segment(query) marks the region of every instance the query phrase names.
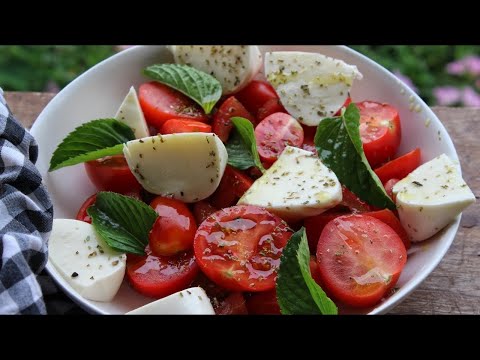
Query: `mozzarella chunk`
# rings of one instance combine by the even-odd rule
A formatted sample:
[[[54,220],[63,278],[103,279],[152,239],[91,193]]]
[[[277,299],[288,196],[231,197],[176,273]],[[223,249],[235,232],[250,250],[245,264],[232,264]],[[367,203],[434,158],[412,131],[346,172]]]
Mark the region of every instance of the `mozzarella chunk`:
[[[317,126],[322,119],[333,116],[342,106],[347,98],[354,79],[362,79],[362,75],[358,70],[356,66],[350,65],[342,61],[316,53],[296,52],[272,52],[265,54],[265,75],[277,92],[283,105],[290,114],[303,124],[310,126]]]
[[[194,287],[180,291],[164,298],[155,301],[127,313],[125,315],[188,315],[192,314],[199,315],[214,315],[215,313],[210,301],[204,290],[200,287]]]
[[[132,86],[123,101],[116,113],[115,118],[117,120],[124,123],[132,128],[136,138],[140,138],[145,137],[150,135],[146,121],[138,99],[137,94],[133,86]]]
[[[108,302],[114,298],[124,278],[126,263],[126,255],[112,250],[96,233],[92,225],[86,222],[70,219],[54,219],[52,230],[49,240],[49,260],[65,280],[71,286],[84,298],[95,301]]]
[[[443,154],[422,165],[396,184],[393,188],[393,192],[396,196],[396,202],[398,209],[400,220],[412,241],[417,242],[429,238],[447,225],[468,206],[475,202],[475,196],[462,178],[459,171],[458,162],[453,162],[447,155]]]
[[[287,221],[293,221],[320,214],[342,202],[342,191],[341,186],[335,174],[323,164],[314,153],[298,148],[287,146],[278,159],[260,178],[256,180],[239,201],[238,204],[247,204],[261,206],[274,213]]]
[[[164,135],[158,135],[130,141],[125,144],[123,151],[127,162],[132,172],[143,187],[148,191],[154,194],[171,197],[186,202],[195,202],[207,198],[217,189],[224,172],[228,157],[227,151],[221,140],[214,133],[197,133],[180,133]]]
[[[217,79],[221,84],[224,95],[239,91],[251,81],[261,68],[262,60],[261,52],[257,46],[238,46],[218,46],[178,45],[169,47],[177,64],[186,64],[211,75]]]

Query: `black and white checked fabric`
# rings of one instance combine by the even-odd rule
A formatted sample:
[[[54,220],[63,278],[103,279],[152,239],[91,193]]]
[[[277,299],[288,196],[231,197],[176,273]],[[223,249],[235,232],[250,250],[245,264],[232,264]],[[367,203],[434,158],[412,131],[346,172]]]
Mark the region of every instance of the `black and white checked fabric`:
[[[37,276],[43,269],[47,261],[47,240],[51,230],[53,218],[53,208],[48,193],[42,183],[42,179],[34,164],[38,155],[38,147],[33,137],[18,123],[9,110],[0,87],[0,257],[0,314],[46,314],[46,309],[40,286],[37,280]]]

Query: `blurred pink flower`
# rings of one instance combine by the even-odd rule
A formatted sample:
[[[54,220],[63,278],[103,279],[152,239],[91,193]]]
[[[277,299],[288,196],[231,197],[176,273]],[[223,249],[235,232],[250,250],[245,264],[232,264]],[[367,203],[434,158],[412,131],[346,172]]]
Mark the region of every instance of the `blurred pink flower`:
[[[478,56],[472,56],[465,57],[464,61],[466,69],[471,75],[476,76],[480,75],[480,57]]]
[[[464,60],[462,59],[463,60],[459,60],[449,63],[446,68],[447,72],[448,73],[452,75],[460,75],[464,74],[466,70],[465,67]]]
[[[479,94],[471,87],[466,87],[463,92],[462,97],[462,101],[464,106],[473,107],[480,107],[480,94]]]
[[[480,79],[477,79],[475,83],[475,84],[479,89],[480,87]]]
[[[437,87],[433,89],[433,94],[435,98],[438,105],[448,106],[459,102],[462,96],[462,90],[455,87],[449,86],[442,87]]]
[[[415,92],[417,93],[418,91],[417,87],[416,87],[411,79],[407,76],[403,74],[397,69],[393,73],[397,78],[403,82]]]

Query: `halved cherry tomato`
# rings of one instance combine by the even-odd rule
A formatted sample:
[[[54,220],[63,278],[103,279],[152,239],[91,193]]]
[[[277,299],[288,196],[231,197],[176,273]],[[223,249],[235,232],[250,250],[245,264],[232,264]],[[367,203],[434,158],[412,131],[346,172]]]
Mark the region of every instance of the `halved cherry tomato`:
[[[215,313],[218,315],[248,315],[248,310],[247,310],[245,298],[241,292],[233,292],[224,299],[220,301],[220,303],[216,309],[215,307]]]
[[[342,184],[342,202],[339,204],[339,208],[343,206],[348,208],[353,212],[362,212],[371,211],[375,208],[362,200]]]
[[[272,114],[280,112],[287,113],[288,113],[281,103],[279,98],[272,98],[262,105],[259,109],[257,113],[257,121],[260,121]]]
[[[370,101],[364,101],[356,104],[360,112],[360,133],[366,158],[373,168],[393,158],[400,144],[401,138],[401,129],[400,120],[398,112],[393,106]]]
[[[208,201],[204,200],[199,201],[193,204],[193,214],[197,224],[199,225],[209,216],[218,210],[218,209],[211,205]]]
[[[218,187],[210,199],[212,205],[218,209],[229,207],[235,204],[242,195],[250,188],[253,183],[253,180],[241,171],[232,167],[227,164],[224,174]]]
[[[276,290],[274,289],[269,291],[254,293],[249,296],[246,301],[246,305],[249,314],[262,315],[279,315],[281,314],[279,305],[278,304],[276,296]]]
[[[245,108],[234,96],[231,96],[225,100],[215,114],[213,120],[212,129],[215,134],[225,143],[228,139],[231,132],[233,128],[233,124],[229,118],[236,117],[242,117],[247,119],[251,121],[254,127],[256,123],[254,118]]]
[[[335,116],[339,116],[341,115],[341,111],[343,107],[347,107],[352,101],[350,97],[347,97],[347,98],[342,106],[334,115]]]
[[[337,218],[326,225],[320,237],[316,254],[319,271],[324,290],[333,297],[353,307],[361,307],[372,306],[379,302],[396,283],[406,262],[407,254],[404,246],[400,238],[393,229],[378,219],[363,214],[361,215],[345,215]]]
[[[395,159],[390,161],[382,166],[374,170],[380,180],[384,183],[393,178],[399,179],[401,180],[413,171],[420,165],[421,159],[421,152],[419,148],[417,148],[410,152]]]
[[[123,155],[117,155],[113,156],[109,156],[96,160],[85,162],[84,165],[86,172],[90,180],[96,187],[99,191],[110,191],[125,194],[129,192],[139,192],[141,187],[133,174],[130,170],[126,161]]]
[[[200,132],[211,133],[213,128],[209,125],[202,122],[193,120],[177,119],[170,119],[163,123],[160,132],[163,134],[169,134],[191,132]]]
[[[397,182],[398,183],[400,180],[398,179],[389,179],[384,185],[385,190],[386,192],[395,203],[396,201],[396,197],[393,193],[393,188]]]
[[[166,120],[180,118],[207,122],[208,118],[199,105],[178,91],[158,82],[152,81],[140,85],[139,90],[139,101],[147,122],[152,125],[160,129],[162,125]]]
[[[129,282],[133,288],[143,295],[155,298],[161,298],[167,296],[184,289],[190,285],[198,273],[199,269],[192,251],[180,253],[174,256],[155,256],[148,245],[145,250],[147,256],[139,256],[132,254],[127,254],[127,269],[126,274]]]
[[[193,215],[185,204],[178,200],[159,196],[152,201],[150,205],[157,213],[159,216],[155,222],[149,234],[149,244],[150,248],[155,255],[162,256],[170,256],[180,252],[185,251],[191,248],[197,227]]]
[[[264,81],[256,80],[252,80],[248,85],[234,96],[245,106],[245,108],[253,114],[257,114],[260,108],[269,100],[274,99],[278,99],[278,96],[275,90],[268,82]]]
[[[302,145],[302,149],[313,152],[313,153],[317,154],[317,152],[314,141],[315,136],[317,128],[316,126],[307,126],[302,124],[302,127],[304,131],[304,140]]]
[[[302,145],[304,138],[303,129],[299,122],[289,115],[284,113],[276,113],[267,117],[260,122],[255,129],[255,135],[258,152],[262,161],[269,163],[273,163],[283,151],[287,145],[298,147]]]
[[[346,214],[346,212],[336,211],[332,209],[322,214],[310,217],[304,219],[304,225],[306,232],[309,248],[311,253],[315,254],[320,236],[325,226],[332,220],[338,217]]]
[[[95,203],[97,194],[93,194],[83,203],[76,216],[76,220],[78,220],[86,222],[91,224],[92,223],[92,219],[91,218],[87,213],[87,209],[92,205]]]
[[[254,292],[274,289],[276,276],[280,262],[280,258],[283,248],[292,234],[286,223],[278,217],[259,207],[247,205],[240,205],[220,210],[209,217],[201,224],[195,236],[194,245],[195,256],[200,267],[204,274],[220,286],[233,291],[247,291]]]
[[[374,211],[363,214],[365,215],[372,216],[383,222],[392,228],[397,234],[401,239],[406,249],[410,249],[411,243],[407,233],[401,224],[399,220],[391,210],[387,209],[382,210]]]
[[[322,286],[322,281],[319,270],[318,264],[315,256],[311,255],[310,258],[309,266],[310,268],[310,272],[312,277],[318,285]]]

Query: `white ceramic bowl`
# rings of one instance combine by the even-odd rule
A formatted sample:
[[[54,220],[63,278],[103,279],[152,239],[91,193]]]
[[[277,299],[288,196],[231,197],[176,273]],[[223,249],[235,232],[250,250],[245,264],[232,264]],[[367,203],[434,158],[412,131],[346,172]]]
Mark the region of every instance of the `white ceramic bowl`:
[[[39,144],[40,153],[37,164],[53,201],[55,218],[74,218],[83,201],[96,191],[86,175],[82,164],[48,173],[48,165],[53,152],[62,139],[77,126],[92,119],[112,117],[131,85],[136,87],[148,79],[141,75],[142,68],[155,63],[172,62],[171,55],[164,46],[140,46],[131,48],[107,59],[89,70],[73,81],[52,100],[39,116],[31,130]],[[444,152],[453,159],[458,159],[454,146],[447,132],[437,117],[417,95],[384,68],[362,55],[346,47],[336,46],[263,46],[261,51],[282,50],[289,50],[317,52],[344,60],[348,63],[356,65],[364,76],[363,80],[354,83],[351,95],[354,101],[371,100],[390,103],[399,109],[402,127],[402,139],[399,154],[405,153],[419,146],[422,151],[422,162],[427,161]],[[454,222],[427,242],[412,247],[407,263],[397,285],[399,290],[378,306],[365,312],[372,314],[384,313],[396,306],[429,275],[444,256],[454,239],[460,220],[460,215]],[[131,289],[125,281],[115,299],[109,303],[90,301],[82,298],[66,283],[52,265],[48,262],[47,270],[68,295],[83,308],[92,313],[109,314],[117,314],[124,313],[152,301]]]

